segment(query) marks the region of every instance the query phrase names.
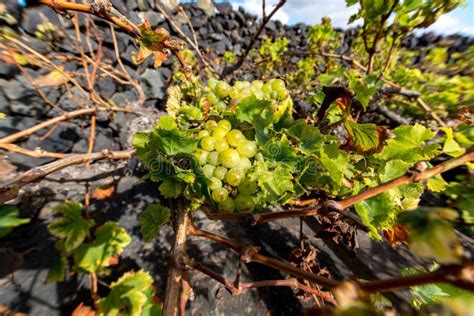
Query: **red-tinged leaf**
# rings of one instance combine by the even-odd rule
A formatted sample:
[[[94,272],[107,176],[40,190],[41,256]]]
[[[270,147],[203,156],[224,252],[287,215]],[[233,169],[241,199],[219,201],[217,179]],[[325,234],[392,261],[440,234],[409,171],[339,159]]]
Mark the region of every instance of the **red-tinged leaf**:
[[[160,67],[162,63],[168,59],[168,54],[163,52],[155,52],[155,60],[154,67],[156,68]]]
[[[119,263],[119,257],[117,256],[113,256],[109,258],[108,261],[109,265],[115,265]]]
[[[389,243],[392,247],[400,243],[407,245],[408,243],[409,238],[408,233],[408,228],[405,226],[400,224],[396,224],[389,230],[383,230],[383,233],[385,237]]]
[[[340,148],[347,151],[353,151],[362,154],[366,155],[370,155],[375,153],[379,153],[383,148],[384,141],[388,138],[388,134],[385,127],[374,125],[376,124],[359,124],[349,119],[344,123],[347,133],[347,142]]]
[[[83,304],[85,303],[80,303],[74,310],[71,315],[72,316],[95,316],[96,314],[96,312],[89,306]]]
[[[97,188],[92,192],[92,197],[97,200],[105,200],[111,197],[115,190],[115,188],[113,184],[109,184],[109,185]]]
[[[46,75],[35,78],[33,82],[36,86],[43,87],[51,87],[59,86],[68,82],[69,80],[64,74],[61,67],[60,69],[62,70],[56,70],[52,71]]]
[[[152,54],[152,51],[141,45],[135,57],[135,62],[138,64],[142,63],[144,60]]]

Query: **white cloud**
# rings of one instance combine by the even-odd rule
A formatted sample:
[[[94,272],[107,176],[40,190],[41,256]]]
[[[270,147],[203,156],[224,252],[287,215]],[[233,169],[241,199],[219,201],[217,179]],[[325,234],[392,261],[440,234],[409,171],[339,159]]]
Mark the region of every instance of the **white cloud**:
[[[465,24],[452,13],[447,14],[442,16],[432,25],[425,30],[430,31],[441,34],[445,34],[462,33],[466,35],[474,35],[474,25],[472,22],[469,24]]]
[[[275,15],[274,18],[286,24],[293,24],[301,22],[311,25],[320,23],[322,18],[326,16],[330,17],[334,26],[344,28],[350,27],[347,22],[351,16],[358,11],[357,5],[347,8],[344,0],[288,0],[283,6]],[[455,11],[442,16],[430,27],[424,31],[431,31],[442,34],[462,33],[468,35],[474,35],[474,17],[470,13],[471,18],[461,18],[455,13],[466,9],[460,8]],[[233,2],[232,5],[236,9],[240,6],[244,7],[247,12],[254,14],[260,17],[262,16],[262,0],[244,0],[239,2]],[[266,0],[267,14],[271,11],[278,0]],[[471,13],[473,8],[467,8]],[[354,26],[359,23],[355,23],[350,26]]]
[[[320,23],[322,18],[326,16],[331,17],[334,26],[341,27],[347,27],[347,22],[350,16],[356,12],[357,12],[357,7],[346,8],[344,0],[334,0],[330,1],[326,0],[288,0],[279,11],[275,14],[274,19],[279,20],[284,23],[294,24],[300,22],[312,25],[315,24]],[[235,9],[241,6],[248,12],[262,17],[262,0],[244,0],[243,3],[233,2],[232,4]],[[278,1],[278,0],[266,0],[266,9],[268,15]]]

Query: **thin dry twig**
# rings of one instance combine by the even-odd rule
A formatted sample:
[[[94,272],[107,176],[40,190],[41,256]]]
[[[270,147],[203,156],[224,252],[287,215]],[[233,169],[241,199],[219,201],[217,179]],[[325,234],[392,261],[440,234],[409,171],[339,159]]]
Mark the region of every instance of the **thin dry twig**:
[[[224,69],[222,73],[222,77],[226,77],[230,75],[242,66],[244,62],[263,30],[266,24],[270,21],[273,16],[286,2],[286,0],[280,0],[273,9],[268,16],[264,16],[260,25],[256,33],[255,33],[245,51],[240,56],[237,62]]]
[[[368,293],[384,292],[404,289],[420,285],[435,283],[442,283],[451,284],[470,291],[474,291],[474,282],[472,278],[474,267],[471,263],[464,265],[452,265],[442,266],[434,272],[422,273],[409,276],[399,276],[381,280],[365,281],[354,281],[360,288]],[[216,242],[223,245],[239,254],[243,263],[258,263],[292,275],[297,278],[306,280],[332,290],[339,286],[344,281],[338,281],[317,275],[313,273],[294,267],[289,264],[260,254],[258,247],[251,245],[242,245],[235,241],[223,236],[199,229],[191,221],[188,227],[188,234]],[[221,283],[226,284],[231,287],[235,286],[231,282],[214,273],[213,276],[221,279]]]
[[[20,189],[24,186],[31,183],[39,181],[48,175],[55,172],[70,166],[107,159],[112,160],[126,160],[131,158],[136,154],[135,150],[120,151],[116,151],[102,150],[104,151],[88,154],[70,154],[61,159],[39,167],[33,168],[23,173],[11,180],[1,183],[0,184],[0,204],[4,203],[16,197]]]
[[[57,123],[68,120],[72,118],[84,115],[88,115],[96,113],[99,111],[114,111],[119,112],[136,113],[130,109],[120,108],[91,107],[93,108],[89,108],[81,109],[65,113],[61,115],[46,121],[40,123],[32,127],[23,130],[0,139],[0,143],[11,143],[16,141],[22,138],[27,137],[42,129]]]

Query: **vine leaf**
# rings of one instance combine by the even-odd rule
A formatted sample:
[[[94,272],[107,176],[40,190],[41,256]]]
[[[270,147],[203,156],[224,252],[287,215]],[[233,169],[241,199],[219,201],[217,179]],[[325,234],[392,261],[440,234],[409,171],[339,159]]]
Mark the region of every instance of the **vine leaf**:
[[[236,116],[239,121],[249,123],[253,123],[257,116],[261,115],[262,113],[271,103],[269,100],[262,100],[258,99],[253,95],[240,101],[237,106]]]
[[[303,153],[308,154],[312,154],[318,151],[323,142],[325,137],[315,126],[309,125],[303,120],[297,120],[288,130],[288,135],[297,141],[298,149]]]
[[[68,254],[81,245],[88,234],[90,229],[94,224],[93,220],[84,218],[82,215],[83,206],[77,202],[66,202],[68,203],[61,204],[52,209],[56,212],[61,214],[61,217],[57,219],[48,225],[48,229],[52,235],[61,239],[61,245]]]
[[[443,179],[441,175],[437,175],[427,180],[427,187],[430,191],[435,192],[441,192],[445,190],[448,185],[448,183]]]
[[[112,283],[110,287],[111,291],[106,297],[98,300],[99,314],[112,315],[117,315],[122,314],[134,316],[147,315],[162,315],[161,307],[153,303],[154,294],[153,291],[153,278],[146,272],[141,270],[137,272],[127,272],[115,282]]]
[[[181,101],[183,94],[180,87],[177,85],[171,85],[167,90],[168,100],[167,98],[166,105],[166,110],[168,114],[172,117],[176,119],[177,116],[181,106]]]
[[[385,140],[387,137],[387,133],[385,133],[385,128],[378,126],[374,124],[360,124],[348,119],[344,124],[348,135],[348,139],[346,144],[344,144],[341,148],[348,151],[352,151],[363,154],[368,155],[381,151]]]
[[[150,22],[148,20],[138,26],[141,36],[138,40],[139,49],[135,57],[135,62],[139,64],[143,62],[147,58],[153,54],[155,55],[155,61],[154,66],[155,68],[160,67],[162,63],[168,59],[169,51],[167,47],[166,42],[169,38],[169,33],[163,28],[159,28],[152,30]]]
[[[425,144],[425,141],[430,140],[434,137],[434,132],[419,124],[412,125],[414,126],[404,125],[400,126],[391,131],[396,136],[392,139],[387,140],[387,146],[384,147],[381,153],[375,156],[381,159],[386,160],[399,159],[406,162],[415,163],[419,161],[428,160],[439,154],[439,144]]]
[[[80,303],[73,311],[71,315],[72,316],[95,316],[96,314],[96,312],[89,306],[83,304],[85,303]]]
[[[465,149],[460,146],[456,141],[454,138],[454,135],[452,129],[448,127],[441,127],[440,129],[446,134],[446,138],[443,147],[443,152],[453,157],[458,157],[465,153]]]
[[[408,226],[409,232],[409,247],[412,252],[420,256],[434,259],[443,264],[461,264],[462,246],[455,232],[451,222],[458,217],[458,213],[452,209],[437,207],[421,207],[413,211],[401,212],[398,217],[398,223]]]
[[[177,198],[182,192],[182,187],[179,182],[176,181],[170,178],[165,178],[159,188],[159,190],[162,196],[166,198]]]
[[[64,281],[64,279],[65,273],[68,267],[67,257],[63,256],[59,256],[56,260],[51,269],[48,271],[47,280],[48,283],[60,282]]]
[[[89,243],[84,243],[75,250],[73,254],[76,265],[78,268],[89,273],[99,273],[111,263],[110,258],[117,255],[123,251],[123,248],[131,242],[131,238],[123,228],[119,227],[117,223],[113,222],[107,222],[97,229],[95,242]]]
[[[171,214],[171,212],[169,208],[162,206],[158,204],[150,204],[139,216],[139,220],[144,241],[149,242],[160,232],[161,226],[169,221]]]
[[[19,210],[15,206],[9,205],[0,205],[0,237],[3,237],[10,233],[15,227],[28,223],[31,220],[26,218],[19,218]]]
[[[181,153],[186,153],[191,154],[197,149],[198,141],[196,138],[183,132],[179,130],[175,121],[171,116],[162,116],[153,135],[151,143],[155,146],[158,150],[166,155],[175,155]]]

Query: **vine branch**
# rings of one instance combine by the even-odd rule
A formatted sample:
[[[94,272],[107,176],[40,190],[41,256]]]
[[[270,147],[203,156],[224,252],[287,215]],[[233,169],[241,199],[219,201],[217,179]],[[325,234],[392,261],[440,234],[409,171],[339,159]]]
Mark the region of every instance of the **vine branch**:
[[[330,211],[344,212],[343,210],[355,204],[363,201],[404,184],[426,180],[436,175],[447,171],[462,165],[468,162],[474,162],[474,151],[472,148],[466,153],[458,158],[453,158],[425,171],[417,173],[410,171],[404,175],[348,198],[339,201],[329,200],[317,206],[304,209],[261,214],[219,214],[209,212],[209,209],[203,209],[208,218],[214,220],[220,220],[242,222],[250,223],[254,225],[271,221],[289,218],[314,216],[320,214]]]
[[[116,151],[102,150],[104,151],[87,154],[71,154],[62,159],[55,161],[39,167],[33,168],[23,173],[11,180],[1,183],[0,184],[0,204],[4,203],[16,197],[20,189],[24,186],[31,183],[39,181],[52,173],[73,165],[75,165],[107,159],[112,160],[127,160],[131,158],[135,155],[135,150],[120,151]]]
[[[364,281],[353,281],[363,290],[368,293],[384,292],[405,289],[414,286],[436,283],[444,283],[453,285],[470,291],[474,291],[474,267],[471,263],[464,265],[452,265],[442,266],[433,272],[421,273],[409,276],[399,276],[380,280]],[[258,263],[292,275],[297,278],[306,280],[332,290],[339,286],[344,281],[338,281],[317,275],[313,273],[294,267],[289,264],[260,254],[259,247],[252,245],[242,245],[235,241],[220,235],[199,229],[191,221],[188,230],[188,234],[217,242],[235,251],[240,255],[242,262],[247,263]],[[205,273],[218,281],[228,288],[235,288],[235,285],[212,271],[207,270]]]

